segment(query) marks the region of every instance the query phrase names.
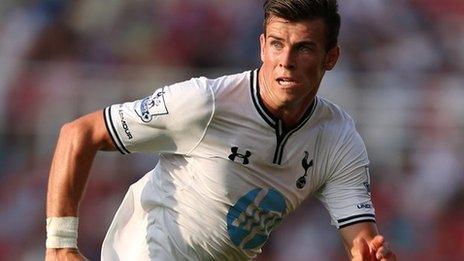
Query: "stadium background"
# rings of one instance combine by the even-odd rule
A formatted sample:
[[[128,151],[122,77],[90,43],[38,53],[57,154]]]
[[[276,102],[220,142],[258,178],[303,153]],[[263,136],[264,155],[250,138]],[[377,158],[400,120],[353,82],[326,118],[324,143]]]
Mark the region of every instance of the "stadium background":
[[[51,158],[60,125],[78,116],[114,103],[144,97],[163,85],[201,75],[212,77],[253,68],[259,65],[257,38],[262,28],[261,1],[242,0],[104,1],[80,0],[1,0],[0,5],[0,260],[41,260],[44,254],[46,182]],[[464,1],[460,0],[339,0],[343,23],[341,33],[342,57],[335,71],[327,74],[320,93],[345,107],[353,116],[366,143],[370,157],[374,199],[381,231],[385,234],[402,260],[458,260],[464,256],[464,73]],[[100,153],[97,158],[82,207],[79,243],[82,252],[93,260],[98,260],[101,242],[112,217],[128,186],[153,166],[156,155],[135,155],[123,156],[116,153]],[[344,260],[344,252],[335,228],[330,226],[327,213],[316,200],[310,200],[273,233],[259,260]]]

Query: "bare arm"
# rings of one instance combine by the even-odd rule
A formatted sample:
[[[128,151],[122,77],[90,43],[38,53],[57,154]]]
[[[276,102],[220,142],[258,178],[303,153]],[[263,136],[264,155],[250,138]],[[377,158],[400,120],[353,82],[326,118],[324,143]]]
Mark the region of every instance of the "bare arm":
[[[375,223],[367,222],[361,222],[363,223],[354,224],[339,230],[342,237],[344,245],[351,260],[360,261],[365,261],[378,260],[385,261],[396,260],[396,257],[389,247],[388,244],[379,233]]]
[[[57,145],[53,159],[49,176],[47,198],[47,217],[77,216],[78,210],[78,204],[82,197],[93,160],[98,150],[116,150],[114,146],[104,124],[103,113],[101,110],[82,117],[70,123],[65,124],[61,129]]]
[[[102,111],[98,111],[82,117],[70,123],[65,124],[61,129],[51,166],[48,183],[47,201],[46,210],[48,218],[53,217],[78,216],[78,206],[84,192],[86,184],[93,160],[98,150],[114,150],[116,149],[105,127]],[[67,248],[61,249],[47,248],[46,253],[46,260],[86,260],[76,249]]]

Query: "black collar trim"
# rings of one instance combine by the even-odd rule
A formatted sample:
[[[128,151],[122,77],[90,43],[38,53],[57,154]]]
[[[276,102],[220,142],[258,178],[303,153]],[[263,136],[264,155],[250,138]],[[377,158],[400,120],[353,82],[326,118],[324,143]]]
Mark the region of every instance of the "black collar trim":
[[[259,69],[256,69],[250,72],[250,82],[252,99],[255,106],[258,112],[261,116],[272,128],[277,129],[278,125],[279,119],[271,114],[264,104],[260,95],[260,89],[258,76],[259,74]],[[309,119],[312,115],[315,110],[318,100],[316,96],[314,101],[301,118],[293,128],[287,130],[283,130],[283,132],[293,132],[301,128]]]
[[[272,115],[267,109],[264,105],[259,93],[259,82],[258,77],[259,69],[257,69],[250,72],[250,83],[252,99],[256,109],[261,116],[272,128],[276,128],[277,126],[277,122],[278,120],[274,117]]]

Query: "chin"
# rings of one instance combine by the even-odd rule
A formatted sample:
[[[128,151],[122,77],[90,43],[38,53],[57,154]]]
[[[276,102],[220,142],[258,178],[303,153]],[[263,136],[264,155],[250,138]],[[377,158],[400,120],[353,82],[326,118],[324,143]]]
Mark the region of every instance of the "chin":
[[[297,86],[291,86],[287,87],[281,87],[280,90],[281,95],[288,97],[295,98],[301,97],[306,95],[307,94],[302,94],[300,88]]]
[[[292,104],[298,101],[299,100],[299,96],[291,94],[285,94],[281,96],[281,99],[282,103],[287,105]]]

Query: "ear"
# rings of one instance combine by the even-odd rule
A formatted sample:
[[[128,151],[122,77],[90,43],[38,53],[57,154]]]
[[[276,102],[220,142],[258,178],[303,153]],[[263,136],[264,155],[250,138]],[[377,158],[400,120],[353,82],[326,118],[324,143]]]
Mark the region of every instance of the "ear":
[[[264,57],[265,41],[266,41],[265,36],[266,35],[262,34],[260,36],[260,53],[261,61],[264,62]]]
[[[338,45],[330,50],[329,51],[326,56],[324,67],[325,70],[329,71],[333,69],[337,62],[340,55],[340,48]]]

